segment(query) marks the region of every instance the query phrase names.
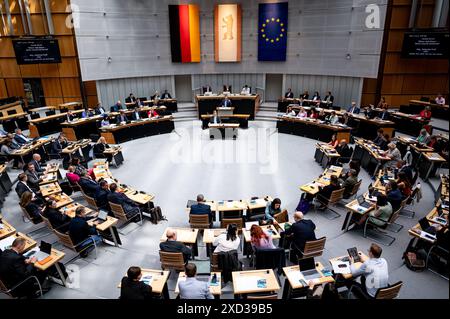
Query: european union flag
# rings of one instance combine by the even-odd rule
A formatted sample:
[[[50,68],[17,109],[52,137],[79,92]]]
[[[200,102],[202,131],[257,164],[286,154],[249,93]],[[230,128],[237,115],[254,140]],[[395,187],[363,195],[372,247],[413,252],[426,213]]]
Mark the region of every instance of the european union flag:
[[[259,3],[258,42],[258,61],[286,61],[288,17],[288,2],[281,3]]]

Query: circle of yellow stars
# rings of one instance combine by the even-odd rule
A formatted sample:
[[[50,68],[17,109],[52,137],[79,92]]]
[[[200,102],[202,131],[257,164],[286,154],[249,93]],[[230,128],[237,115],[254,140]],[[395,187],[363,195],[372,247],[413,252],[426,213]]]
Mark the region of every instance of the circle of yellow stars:
[[[278,42],[284,37],[285,31],[285,24],[278,18],[273,18],[273,17],[269,19],[266,19],[262,26],[260,30],[262,38],[267,42],[273,43]],[[276,36],[272,38],[266,35],[265,30],[266,32],[266,28],[270,23],[275,23],[279,25],[280,27],[281,32]]]

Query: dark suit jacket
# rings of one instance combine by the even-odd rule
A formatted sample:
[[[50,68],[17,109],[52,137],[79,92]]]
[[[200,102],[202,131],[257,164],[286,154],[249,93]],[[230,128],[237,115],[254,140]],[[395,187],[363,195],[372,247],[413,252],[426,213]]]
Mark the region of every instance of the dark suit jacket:
[[[219,123],[220,125],[221,121],[221,120],[219,116],[217,116],[216,119],[217,119],[217,123]],[[210,123],[214,123],[214,116],[210,118]]]
[[[78,182],[78,183],[83,190],[88,196],[93,197],[96,193],[99,187],[98,183],[88,178],[83,177],[82,176]]]
[[[95,108],[94,111],[96,115],[98,115],[102,114],[100,110],[103,110],[104,113],[106,113],[106,110],[102,107],[98,107],[100,108]]]
[[[27,185],[19,181],[16,186],[15,190],[19,198],[21,198],[22,194],[26,191],[30,191],[33,192],[33,190]]]
[[[121,292],[120,299],[125,300],[137,300],[152,299],[152,287],[148,285],[141,281],[135,281],[131,280],[127,277],[123,277],[121,283]]]
[[[285,98],[293,98],[294,96],[293,92],[286,92],[285,94]]]
[[[209,220],[212,221],[213,217],[213,212],[212,214],[210,206],[202,203],[197,203],[199,204],[192,205],[190,209],[190,214],[197,215],[209,215]]]
[[[172,98],[170,94],[168,93],[164,93],[161,95],[161,99],[171,99]]]
[[[305,100],[309,99],[309,94],[302,94],[301,93],[300,98],[306,99]]]
[[[391,203],[393,211],[394,212],[398,210],[400,208],[403,197],[401,191],[398,189],[394,191],[389,191],[387,194],[387,198],[389,203]]]
[[[126,103],[131,103],[134,102],[132,103],[136,102],[136,98],[134,96],[133,98],[127,97],[125,100]]]
[[[133,112],[132,115],[132,120],[138,120],[136,113],[136,112]],[[140,112],[137,112],[139,115],[139,119],[140,119],[144,118],[138,113]]]
[[[35,191],[38,191],[39,189],[39,184],[42,180],[37,172],[32,173],[28,170],[26,170],[25,173],[26,174],[28,178],[27,183],[30,187],[32,189]]]
[[[111,192],[109,190],[105,190],[101,188],[99,188],[96,193],[94,197],[97,203],[97,205],[101,208],[110,209],[108,201],[108,196]]]
[[[221,102],[221,106],[224,107],[231,107],[232,105],[231,100],[224,100]]]
[[[350,106],[347,111],[350,113],[357,114],[361,113],[360,112],[360,108],[356,106],[355,107],[353,113],[352,111],[353,107],[351,106]]]
[[[52,144],[51,150],[52,154],[60,154],[63,149],[65,146],[64,144],[63,146],[57,138]]]
[[[128,117],[124,114],[123,116],[119,115],[116,120],[117,124],[120,124],[122,122],[126,122],[128,121]]]
[[[336,150],[340,155],[343,158],[347,158],[351,157],[352,153],[352,151],[348,145],[346,145],[343,147],[342,147],[338,145],[336,148]]]
[[[53,228],[57,230],[62,233],[66,233],[68,231],[70,222],[71,222],[71,218],[68,216],[64,214],[62,214],[57,210],[53,208],[49,208],[45,210],[44,217],[46,217],[49,221]]]
[[[413,171],[411,167],[409,166],[405,166],[399,170],[401,171],[399,172],[404,172],[409,181],[412,181],[413,177]]]
[[[119,192],[110,192],[107,196],[108,201],[111,201],[112,203],[124,206],[125,205],[138,206],[124,194]]]
[[[33,159],[28,163],[33,164],[34,168],[35,166],[35,170],[37,173],[41,173],[45,171],[44,170],[40,164],[40,163]]]
[[[95,226],[89,226],[86,219],[81,217],[75,216],[71,221],[69,225],[69,234],[74,244],[76,245],[82,242],[87,239],[90,235],[94,235],[98,233],[97,232]]]
[[[330,198],[333,191],[340,189],[339,187],[334,185],[330,184],[321,189],[318,193],[319,194],[325,198],[328,199]]]
[[[330,97],[330,102],[334,102],[334,96],[333,95],[329,96],[327,96],[329,95],[325,96],[324,101],[327,101],[328,97]]]
[[[26,144],[27,142],[27,140],[21,135],[15,134],[14,136],[14,140],[21,145]]]
[[[382,112],[380,115],[380,119],[385,120],[389,120],[390,116],[389,112],[387,110],[386,112]]]
[[[294,223],[285,233],[287,235],[293,235],[293,241],[297,248],[303,251],[306,243],[308,241],[316,240],[315,231],[314,233],[316,227],[314,223],[310,220],[302,220]]]
[[[186,263],[191,254],[191,249],[186,246],[182,243],[177,241],[170,241],[166,240],[168,241],[162,242],[160,244],[160,249],[165,252],[182,252]]]
[[[66,118],[66,120],[70,122],[71,121],[73,121],[75,117],[72,115],[67,115]]]
[[[111,148],[110,147],[108,144],[98,143],[96,145],[95,143],[93,150],[95,155],[96,154],[103,154],[103,153],[107,148]]]
[[[27,265],[25,262],[26,258],[18,253],[11,249],[8,249],[1,253],[0,258],[0,277],[7,287],[11,288],[17,284],[33,274],[33,265]]]

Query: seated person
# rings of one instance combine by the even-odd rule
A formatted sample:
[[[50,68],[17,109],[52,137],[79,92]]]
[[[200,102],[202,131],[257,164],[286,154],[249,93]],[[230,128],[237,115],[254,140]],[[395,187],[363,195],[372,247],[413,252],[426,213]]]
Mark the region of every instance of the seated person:
[[[214,240],[213,244],[216,248],[215,247],[214,253],[227,252],[231,251],[236,250],[239,248],[240,244],[240,239],[237,235],[237,230],[238,232],[237,225],[235,224],[228,224],[226,232],[221,234],[217,237]]]
[[[68,110],[66,116],[66,121],[70,123],[70,122],[74,121],[75,117],[76,118],[72,111],[70,110]]]
[[[218,117],[218,113],[217,110],[214,110],[213,113],[213,115],[210,119],[210,124],[220,124],[221,122],[221,120],[219,116]]]
[[[311,108],[311,113],[309,117],[309,118],[314,119],[318,119],[319,115],[319,113],[314,109],[316,108]]]
[[[386,186],[386,195],[389,202],[392,206],[393,212],[397,211],[400,207],[403,200],[402,192],[398,189],[398,185],[396,181],[390,181]]]
[[[389,135],[388,134],[384,134],[379,144],[378,145],[380,149],[384,151],[388,150],[388,146],[391,140]]]
[[[60,134],[56,140],[52,143],[52,149],[51,147],[52,154],[55,154],[60,155],[62,150],[68,146],[68,142],[64,135],[62,134]]]
[[[383,140],[384,134],[384,130],[381,128],[377,130],[377,135],[373,141],[373,143],[377,145],[378,146],[380,146]]]
[[[348,113],[353,114],[359,114],[360,112],[360,108],[357,106],[355,101],[353,101],[352,100],[351,105],[347,110]]]
[[[401,154],[397,147],[396,148],[396,144],[391,142],[391,143],[388,144],[388,150],[384,152],[384,157],[385,155],[388,159],[389,157],[389,161],[385,163],[385,166],[393,169],[396,167],[398,160],[399,162],[402,158],[401,159]]]
[[[322,121],[325,121],[327,117],[325,112],[324,109],[321,109],[319,112],[318,119]]]
[[[150,99],[154,101],[157,100],[161,99],[160,98],[160,95],[157,89],[153,95],[152,95]]]
[[[329,107],[333,105],[334,99],[334,97],[330,91],[328,91],[327,94],[324,99],[323,102],[325,102]]]
[[[88,218],[86,216],[86,212],[85,207],[80,206],[76,208],[75,217],[70,221],[68,233],[74,245],[77,246],[77,250],[79,252],[94,242],[98,244],[102,242],[102,238],[98,234],[95,225],[91,226],[87,223]],[[83,253],[83,257],[87,255],[86,253]]]
[[[108,156],[104,154],[105,150],[110,148],[109,144],[107,144],[105,137],[101,136],[96,143],[93,148],[94,156],[97,158],[108,158],[108,162],[111,162],[112,160],[112,155]]]
[[[291,107],[288,107],[286,113],[286,115],[291,116],[296,116],[295,110]]]
[[[127,276],[123,277],[121,281],[121,287],[120,300],[144,300],[152,298],[152,287],[141,281],[142,276],[142,272],[140,267],[130,267],[127,272]]]
[[[248,85],[244,85],[244,86],[241,91],[241,94],[244,95],[250,95],[251,93],[250,87]]]
[[[340,157],[337,161],[340,162],[340,160],[344,160],[344,161],[351,158],[352,154],[352,150],[348,145],[348,144],[347,140],[343,139],[339,142],[339,145],[335,148],[338,153],[339,153]]]
[[[33,201],[33,195],[30,191],[25,191],[22,195],[20,199],[20,203],[19,203],[22,208],[25,209],[28,214],[31,218],[34,224],[38,223],[42,221],[41,214],[43,213],[44,207],[40,206],[36,201]]]
[[[25,136],[20,128],[16,128],[15,130],[14,139],[19,145],[23,145],[29,143],[30,141],[30,139],[26,136]]]
[[[330,180],[330,184],[322,188],[319,188],[319,192],[317,193],[316,197],[320,204],[321,204],[318,209],[325,209],[329,200],[331,197],[333,191],[338,190],[342,188],[340,184],[339,183],[338,177],[334,175],[331,175]]]
[[[338,146],[339,142],[337,138],[337,135],[335,134],[333,134],[331,140],[328,144],[329,145],[333,147],[334,148],[336,148]]]
[[[27,165],[27,171],[26,169],[25,173],[27,176],[27,182],[29,186],[34,192],[38,192],[40,188],[39,189],[39,184],[43,181],[43,177],[47,176],[44,174],[37,173],[35,170],[35,166],[31,163]]]
[[[12,140],[11,140],[7,138],[2,142],[0,150],[0,155],[5,156],[8,162],[12,160],[14,161],[13,163],[13,167],[14,169],[18,169],[19,167],[19,162],[20,158],[17,156],[11,156],[11,155],[14,151],[14,149],[12,145]]]
[[[269,232],[265,232],[260,226],[253,224],[255,225],[252,225],[250,230],[251,240],[252,247],[256,248],[269,249],[273,249],[276,247],[274,246],[272,236]]]
[[[330,115],[328,116],[326,120],[331,124],[334,125],[339,123],[339,118],[336,113],[335,111],[332,111]]]
[[[268,201],[266,205],[264,219],[266,221],[271,221],[276,223],[275,218],[274,220],[274,215],[281,213],[281,200],[278,198],[276,198],[272,200],[274,201]]]
[[[420,132],[420,134],[416,139],[417,142],[421,144],[426,145],[430,142],[430,136],[426,129],[422,129]]]
[[[72,219],[63,212],[60,212],[57,208],[57,202],[54,200],[48,200],[46,208],[44,212],[44,217],[48,219],[53,228],[54,229],[61,233],[66,233],[69,229],[69,225],[71,220]]]
[[[94,111],[95,115],[102,115],[106,113],[105,107],[104,109],[101,104],[102,103],[97,103],[96,108],[95,106]]]
[[[309,98],[309,93],[306,89],[303,93],[303,94],[300,95],[300,99],[301,98],[305,100],[308,100]]]
[[[21,173],[18,177],[18,182],[16,186],[15,190],[20,200],[20,197],[21,199],[23,193],[27,191],[33,194],[33,198],[36,197],[36,194],[30,187],[27,183],[28,178],[26,174],[25,173]]]
[[[439,105],[445,105],[445,101],[446,103],[444,96],[443,98],[442,94],[438,94],[438,95],[435,99],[435,103]]]
[[[204,299],[214,299],[214,298],[209,289],[208,282],[200,281],[195,278],[197,271],[196,265],[192,263],[188,263],[185,268],[186,280],[178,282],[179,291],[179,295],[180,299],[187,299],[191,300]]]
[[[399,174],[401,172],[405,174],[410,184],[412,184],[413,180],[413,170],[411,166],[407,165],[406,161],[404,160],[399,160],[396,167]]]
[[[132,115],[132,120],[136,121],[141,119],[140,113],[139,112],[139,108],[135,107],[133,112]]]
[[[172,99],[172,98],[169,92],[167,91],[169,90],[164,90],[163,94],[161,95],[161,99]]]
[[[81,118],[88,118],[93,116],[95,114],[91,113],[93,112],[88,109],[90,108],[85,107],[81,115]]]
[[[99,186],[97,182],[92,179],[88,174],[87,172],[82,172],[82,174],[78,182],[78,184],[86,195],[90,197],[94,197],[94,196],[98,190]]]
[[[285,98],[287,99],[291,99],[294,98],[294,93],[293,93],[291,88],[288,88],[288,90],[285,94]]]
[[[387,120],[385,121],[389,120],[390,116],[388,109],[388,107],[386,107],[382,109],[382,113],[377,117],[382,120]]]
[[[159,117],[159,114],[153,106],[148,112],[147,114],[149,119],[150,118]]]
[[[292,238],[293,243],[295,252],[298,257],[302,257],[302,253],[304,250],[305,245],[307,241],[311,241],[316,240],[315,230],[316,228],[315,224],[310,220],[305,220],[302,212],[296,211],[294,214],[294,223],[285,231],[285,235]]]
[[[371,211],[367,214],[363,215],[358,223],[358,224],[363,226],[367,218],[369,218],[369,222],[379,227],[385,227],[391,216],[393,212],[392,206],[385,195],[381,194],[377,196],[377,200],[375,209]]]
[[[186,264],[188,260],[192,254],[191,248],[188,247],[182,243],[177,241],[177,234],[175,230],[169,228],[168,230],[167,228],[166,235],[167,239],[165,242],[161,242],[159,246],[160,246],[160,250],[166,252],[182,252],[183,254],[184,260]]]
[[[407,197],[411,196],[412,192],[412,186],[405,172],[398,172],[398,177],[397,181],[398,187],[402,194],[403,198],[407,198]]]
[[[307,118],[308,116],[308,115],[306,111],[303,107],[300,107],[299,113],[297,114],[297,118]]]
[[[135,103],[136,101],[136,99],[133,93],[131,93],[128,95],[130,96],[125,99],[125,103]]]
[[[342,179],[339,181],[342,186],[345,189],[343,197],[347,199],[350,198],[352,192],[354,187],[358,182],[356,170],[352,169],[350,169],[347,173],[345,179]]]
[[[68,180],[71,185],[75,185],[79,182],[80,178],[80,176],[75,173],[75,167],[71,165],[71,166],[68,167],[68,171],[66,174],[66,176]]]
[[[420,112],[419,117],[420,117],[429,121],[430,119],[431,121],[432,114],[430,106],[426,106],[425,109]]]
[[[214,216],[215,212],[211,211],[211,207],[210,206],[205,204],[205,200],[203,195],[199,194],[198,196],[197,194],[197,204],[192,205],[190,208],[190,214],[195,215],[208,215],[210,223],[212,223]]]
[[[93,173],[93,169],[87,169],[83,164],[82,166],[80,158],[76,157],[74,157],[71,164],[75,169],[75,174],[76,174],[80,177],[82,176],[84,172],[88,172],[87,173],[91,178],[95,180],[95,174]]]
[[[111,106],[110,111],[111,112],[118,112],[123,109],[123,107],[121,102],[119,99],[115,105]]]
[[[117,191],[117,187],[118,188],[116,183],[113,183],[109,186],[110,192],[107,196],[108,201],[118,205],[121,205],[127,217],[130,218],[140,213],[140,211],[138,205],[130,199],[124,194],[120,192]]]
[[[99,187],[96,192],[94,196],[94,198],[98,207],[109,211],[111,210],[109,205],[108,196],[110,193],[109,186],[107,182],[108,181],[102,180],[99,183]]]
[[[316,91],[313,96],[312,99],[312,101],[319,101],[321,100],[319,92]]]
[[[381,97],[380,101],[377,105],[377,108],[380,109],[388,109],[389,106],[387,102],[386,101],[385,97]]]
[[[107,114],[103,114],[103,117],[101,123],[101,127],[109,126],[110,124],[110,120],[109,122],[108,116]]]
[[[219,106],[224,107],[231,107],[232,105],[231,101],[226,95],[223,101],[222,99],[221,105]]]
[[[37,172],[39,174],[45,174],[47,173],[47,169],[46,167],[42,167],[41,164],[42,159],[40,155],[36,153],[32,155],[32,160],[28,163],[31,164],[35,167],[35,172]]]
[[[116,123],[117,124],[125,123],[129,121],[129,120],[124,110],[120,110],[120,114],[117,116]]]
[[[374,298],[379,288],[383,288],[388,287],[389,283],[388,270],[388,266],[386,260],[381,257],[382,251],[381,247],[375,244],[371,244],[369,251],[369,259],[364,262],[361,266],[355,264],[351,256],[350,258],[351,262],[351,271],[353,278],[357,278],[359,276],[364,276],[364,279],[361,279],[361,284],[354,282],[353,284],[355,289],[353,290],[361,296],[367,298]],[[370,278],[375,279],[377,280],[370,280]]]

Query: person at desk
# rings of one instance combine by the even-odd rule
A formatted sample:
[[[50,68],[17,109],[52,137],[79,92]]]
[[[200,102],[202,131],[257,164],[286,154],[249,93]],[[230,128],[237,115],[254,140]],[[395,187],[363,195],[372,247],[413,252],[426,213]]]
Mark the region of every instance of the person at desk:
[[[80,177],[78,183],[81,188],[86,195],[90,197],[94,197],[99,188],[99,187],[98,183],[91,178],[85,170]]]
[[[209,217],[209,222],[212,223],[214,215],[214,212],[211,211],[211,207],[210,206],[205,204],[205,202],[204,195],[200,194],[198,195],[197,196],[197,204],[192,205],[190,208],[190,214],[195,215],[208,215]]]
[[[161,95],[161,99],[172,99],[172,98],[169,92],[167,91],[169,90],[164,90],[163,94]]]
[[[235,224],[228,224],[227,226],[226,233],[223,233],[214,239],[213,246],[214,246],[216,247],[213,253],[228,252],[239,249],[240,244],[240,239],[237,235],[237,225]]]
[[[75,217],[70,221],[68,233],[74,244],[79,252],[82,251],[80,254],[82,257],[86,257],[88,252],[86,250],[81,251],[86,248],[95,242],[96,245],[100,244],[103,241],[101,236],[97,234],[96,225],[89,226],[88,222],[88,218],[86,216],[86,212],[85,207],[80,206],[76,208],[75,213]]]
[[[166,232],[166,236],[167,240],[165,242],[161,242],[159,246],[160,246],[160,250],[164,252],[179,252],[183,253],[183,257],[186,264],[188,260],[192,254],[192,250],[188,247],[182,243],[177,241],[177,234],[175,230],[169,228]]]
[[[324,102],[329,106],[332,106],[334,101],[334,97],[331,92],[332,91],[328,91],[326,96],[325,97],[323,101]]]
[[[103,117],[101,123],[101,127],[109,126],[110,124],[110,122],[107,114],[103,114]]]
[[[364,107],[364,116],[368,119],[372,119],[376,117],[376,111],[373,104],[369,104],[371,105]]]
[[[27,176],[28,182],[27,180],[29,187],[35,191],[33,192],[38,192],[39,190],[39,185],[43,180],[44,174],[37,173],[33,164],[31,163],[27,165],[27,169],[25,172],[25,173]]]
[[[333,192],[342,188],[339,182],[339,180],[337,176],[333,175],[331,175],[329,185],[327,185],[323,187],[319,187],[319,191],[316,195],[316,197],[320,205],[317,209],[322,210],[326,209],[328,201],[329,201]],[[311,200],[310,196],[308,199]]]
[[[144,107],[144,102],[139,98],[137,99],[135,104],[136,108],[139,108]]]
[[[305,102],[303,98],[301,96],[299,99],[298,105],[301,106],[307,106],[308,104],[309,103]]]
[[[325,121],[327,117],[325,112],[324,109],[321,109],[318,115],[318,119],[322,121]]]
[[[159,114],[153,106],[148,112],[147,115],[148,113],[148,118],[152,118],[161,116]]]
[[[397,181],[398,187],[402,194],[403,198],[407,198],[407,197],[411,196],[412,192],[412,186],[410,181],[407,176],[405,172],[398,172],[397,177],[398,175]]]
[[[9,133],[2,128],[0,128],[0,137],[4,137],[3,138],[7,136]]]
[[[398,185],[396,181],[389,181],[389,182],[386,186],[386,193],[387,199],[392,206],[393,211],[397,211],[400,207],[403,200],[404,199],[401,192],[398,188]]]
[[[300,95],[300,99],[301,98],[305,100],[308,100],[309,98],[309,93],[306,89],[303,93],[303,94]]]
[[[108,196],[110,193],[108,182],[104,180],[99,181],[99,187],[94,195],[94,198],[98,207],[102,209],[109,211],[111,210],[109,205]]]
[[[67,147],[68,146],[68,142],[64,135],[60,134],[56,140],[52,143],[52,147],[51,148],[52,154],[56,155],[60,155],[63,149]]]
[[[22,146],[14,139],[14,134],[8,133],[6,136],[6,140],[9,142],[11,142],[11,149],[18,149]]]
[[[359,114],[360,112],[360,108],[357,106],[355,101],[353,101],[352,100],[351,105],[347,110],[348,113],[353,114]]]
[[[241,94],[244,95],[250,95],[251,93],[250,87],[248,85],[244,85],[244,86],[241,91]]]
[[[40,155],[36,153],[32,155],[32,160],[28,163],[31,164],[35,167],[35,171],[39,174],[43,174],[47,173],[47,169],[42,167],[41,165],[41,161],[42,159]]]
[[[313,96],[312,99],[312,101],[316,102],[321,100],[319,92],[316,91]]]
[[[297,118],[307,118],[308,116],[307,112],[306,111],[303,107],[300,107],[300,109],[297,115]]]
[[[226,93],[224,92],[230,93],[232,92],[232,88],[231,85],[223,85],[223,92]]]
[[[108,201],[118,205],[121,205],[124,211],[128,218],[133,218],[131,217],[135,216],[140,213],[140,210],[137,204],[131,200],[124,194],[120,192],[117,191],[118,187],[116,183],[113,183],[109,186],[110,192],[107,196]]]
[[[179,294],[180,299],[198,300],[205,299],[212,299],[214,298],[209,289],[209,286],[207,282],[197,280],[196,278],[197,269],[196,265],[192,263],[188,263],[185,267],[186,280],[178,282]]]
[[[121,287],[120,300],[145,300],[152,299],[152,287],[141,280],[142,276],[142,271],[140,267],[130,267],[127,272],[127,276],[123,277],[121,281]]]
[[[274,215],[281,213],[281,200],[278,198],[276,198],[272,200],[274,201],[268,201],[266,205],[264,219],[266,221],[270,221],[275,222]]]
[[[379,148],[384,151],[387,151],[388,149],[388,145],[390,144],[391,140],[389,135],[388,134],[384,134],[381,140],[378,144]]]
[[[423,128],[423,130],[422,128],[419,135],[416,139],[417,142],[424,145],[428,144],[430,141],[430,136],[427,130]]]
[[[347,173],[345,178],[344,179],[340,179],[339,182],[344,190],[345,188],[343,197],[346,199],[350,198],[351,195],[354,187],[358,182],[356,170],[352,169],[350,169]]]
[[[232,105],[231,101],[226,95],[225,97],[222,101],[220,106],[223,107],[231,107]]]
[[[385,121],[389,120],[390,116],[390,114],[388,110],[388,107],[386,107],[382,109],[382,113],[380,114],[378,118],[381,120],[385,120]]]
[[[66,176],[68,180],[71,185],[76,185],[80,179],[80,177],[79,175],[75,173],[75,167],[71,165],[68,168],[68,173],[67,171]]]
[[[26,239],[19,237],[14,240],[10,249],[6,249],[5,251],[0,253],[0,277],[7,288],[11,289],[31,276],[36,276],[41,285],[43,293],[49,292],[50,288],[49,286],[46,287],[42,286],[48,274],[52,267],[48,270],[44,271],[38,271],[34,268],[33,264],[37,261],[35,257],[27,258],[23,255],[26,245]],[[28,280],[23,284],[12,292],[15,297],[23,297],[32,298],[40,296],[38,284],[33,280]],[[64,271],[65,273],[65,269],[63,266]]]
[[[75,119],[75,117],[70,109],[69,111],[68,109],[66,116],[66,121],[70,123],[71,122]]]
[[[212,93],[212,89],[210,85],[207,85],[202,88],[202,92],[203,94],[208,93]]]
[[[274,246],[272,236],[269,232],[265,232],[259,225],[253,224],[255,225],[252,225],[250,230],[251,240],[252,247],[256,248],[269,249],[275,249],[275,244]]]
[[[116,123],[118,124],[125,123],[129,121],[127,116],[124,111],[125,110],[120,110],[120,114],[117,116]]]
[[[86,107],[86,109],[85,107],[81,115],[81,118],[88,118],[93,116],[94,114],[93,115],[92,111],[88,110],[90,109]]]
[[[396,146],[396,144],[391,142],[391,143],[388,144],[388,150],[383,154],[390,159],[389,160],[385,165],[387,167],[394,169],[396,166],[398,161],[402,159],[401,157],[401,153],[400,152]]]
[[[136,99],[133,93],[130,93],[128,97],[125,99],[125,103],[136,103]]]
[[[387,102],[386,101],[385,97],[381,97],[381,98],[378,104],[377,103],[377,108],[380,109],[388,109],[389,106]]]
[[[350,158],[352,155],[352,150],[348,145],[348,143],[346,139],[342,139],[341,141],[340,139],[339,145],[335,148],[338,153],[340,154],[341,158]]]
[[[426,106],[425,109],[420,112],[419,117],[424,119],[428,121],[430,121],[432,116],[432,114],[430,106]]]
[[[133,112],[132,115],[132,120],[137,121],[141,119],[141,117],[139,113],[139,108],[135,107]]]
[[[387,261],[383,258],[381,258],[382,248],[376,244],[372,244],[369,249],[369,259],[364,262],[360,267],[356,266],[352,257],[349,257],[351,265],[350,267],[353,278],[363,276],[361,279],[361,284],[354,282],[352,291],[357,293],[359,296],[367,299],[375,297],[378,289],[388,287],[389,283],[388,266]]]
[[[123,108],[122,104],[120,100],[118,100],[116,104],[112,106],[111,105],[110,112],[118,112],[123,109]]]
[[[385,195],[381,194],[377,196],[377,200],[376,204],[375,209],[368,213],[360,216],[359,221],[356,222],[356,227],[360,226],[364,226],[368,218],[370,223],[378,227],[384,227],[387,223],[393,212],[392,206]],[[354,218],[358,218],[355,214]]]
[[[335,134],[333,134],[331,140],[328,144],[329,145],[335,149],[336,149],[336,148],[339,144],[339,140],[337,139],[337,135]]]
[[[151,96],[151,100],[156,101],[154,100],[159,100],[160,98],[159,92],[156,90],[154,94]]]
[[[210,119],[210,123],[213,124],[221,124],[221,120],[219,116],[218,117],[218,113],[217,110],[214,110],[213,113],[213,115]]]
[[[309,118],[313,119],[317,119],[319,118],[319,114],[316,110],[315,108],[311,108],[311,112],[309,116]]]
[[[102,107],[101,103],[97,103],[96,108],[95,106],[94,111],[95,115],[102,115],[106,113],[106,110]]]
[[[74,157],[71,164],[75,169],[75,174],[77,174],[80,178],[86,171],[90,177],[91,176],[92,179],[95,179],[95,175],[93,174],[93,170],[92,168],[88,170],[86,167],[81,164],[81,162],[80,158],[76,157]]]
[[[30,140],[29,138],[25,136],[20,128],[16,128],[15,131],[14,139],[19,145],[23,145],[28,143]]]
[[[27,191],[33,194],[32,195],[33,200],[37,201],[37,196],[36,194],[30,187],[27,183],[28,179],[27,175],[24,173],[20,173],[18,176],[18,182],[16,186],[15,191],[19,198],[19,199],[22,197],[23,193]]]
[[[446,101],[445,98],[441,95],[443,94],[438,94],[438,95],[435,99],[435,103],[439,105],[445,105]]]
[[[302,253],[304,249],[306,242],[309,241],[316,240],[315,230],[317,226],[310,220],[304,219],[304,214],[297,210],[294,214],[294,222],[290,228],[286,229],[285,235],[292,238],[294,252],[299,258],[303,257]]]
[[[44,207],[39,205],[34,201],[33,200],[33,195],[30,191],[25,191],[22,195],[20,199],[19,205],[25,210],[31,218],[34,224],[38,223],[42,221],[41,214],[43,213]]]
[[[106,139],[105,137],[101,136],[98,140],[94,146],[94,154],[96,158],[104,158],[106,157],[103,153],[108,149],[110,148],[109,144],[107,144]]]
[[[288,88],[288,90],[285,94],[285,98],[287,99],[291,99],[294,98],[294,93],[293,93],[291,88]]]
[[[380,127],[377,131],[377,136],[373,139],[373,143],[377,145],[378,147],[382,143],[384,135],[384,130],[381,128]]]
[[[340,121],[341,124],[345,126],[349,126],[349,122],[350,118],[349,117],[349,113],[345,112],[344,112]]]
[[[398,174],[403,173],[405,174],[410,184],[412,184],[413,180],[413,170],[411,166],[407,164],[405,160],[399,160],[396,167],[398,171]]]
[[[57,202],[54,200],[49,200],[47,203],[46,208],[43,214],[44,217],[47,218],[52,226],[52,228],[56,230],[61,233],[66,233],[69,229],[71,218],[64,213],[65,212],[61,213],[57,208]]]
[[[296,114],[295,111],[292,107],[288,107],[286,113],[287,116],[294,116],[295,118]]]
[[[7,139],[3,141],[0,150],[0,155],[6,157],[7,161],[9,161],[13,160],[13,167],[14,169],[18,169],[19,167],[19,162],[20,158],[17,156],[11,156],[11,155],[14,150],[12,146],[12,140]]]
[[[328,116],[326,120],[331,124],[334,125],[339,123],[339,118],[335,111],[332,111],[330,115]]]

